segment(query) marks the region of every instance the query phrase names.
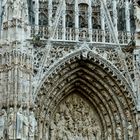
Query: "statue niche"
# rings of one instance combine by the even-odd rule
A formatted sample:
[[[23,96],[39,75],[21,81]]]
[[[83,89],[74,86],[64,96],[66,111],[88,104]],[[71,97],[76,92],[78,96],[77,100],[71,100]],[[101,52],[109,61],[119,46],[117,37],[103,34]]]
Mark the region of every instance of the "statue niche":
[[[90,140],[101,140],[101,125],[99,122],[99,118],[95,110],[94,109],[84,98],[80,97],[80,95],[76,94],[72,94],[65,99],[56,110],[55,114],[54,112],[53,120],[51,121],[49,137],[50,140],[73,140],[77,139]]]

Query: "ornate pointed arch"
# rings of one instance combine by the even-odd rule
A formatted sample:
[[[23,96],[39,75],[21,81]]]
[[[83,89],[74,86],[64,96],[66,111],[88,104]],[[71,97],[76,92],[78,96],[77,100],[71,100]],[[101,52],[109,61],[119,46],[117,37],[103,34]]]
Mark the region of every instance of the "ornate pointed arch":
[[[135,99],[133,93],[130,87],[126,80],[114,66],[109,62],[99,56],[99,55],[85,49],[84,49],[71,54],[65,58],[60,61],[52,67],[40,85],[37,92],[36,102],[39,109],[38,114],[43,114],[44,112],[43,122],[47,122],[47,126],[48,128],[46,133],[51,130],[50,128],[52,124],[51,123],[54,119],[56,112],[58,113],[58,108],[67,98],[71,97],[72,94],[76,94],[84,100],[85,98],[88,102],[96,112],[97,116],[100,121],[101,139],[105,139],[109,138],[114,139],[121,137],[121,139],[127,139],[131,133],[134,137],[138,137],[134,134],[136,127],[135,113],[136,107]],[[131,126],[131,132],[129,129]]]

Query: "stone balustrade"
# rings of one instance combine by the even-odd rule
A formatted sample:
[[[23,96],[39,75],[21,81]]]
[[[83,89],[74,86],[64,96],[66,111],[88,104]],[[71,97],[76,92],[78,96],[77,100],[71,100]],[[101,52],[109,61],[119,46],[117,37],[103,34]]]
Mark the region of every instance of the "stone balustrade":
[[[78,42],[85,41],[91,43],[102,43],[111,44],[115,44],[115,43],[112,37],[112,33],[107,30],[95,29],[94,29],[91,31],[90,31],[86,28],[78,28],[80,29],[72,28],[64,28],[60,27],[58,28],[57,28],[54,35],[52,39],[55,41],[61,41]],[[30,36],[33,37],[35,35],[39,34],[42,39],[48,39],[50,35],[51,31],[50,29],[50,32],[48,26],[42,26],[36,27],[34,26],[32,27],[31,28]],[[130,42],[131,34],[128,32],[122,31],[118,31],[116,35],[118,36],[118,40],[121,46],[122,45],[126,45]],[[78,37],[76,37],[77,35]],[[78,38],[78,40],[76,39]]]

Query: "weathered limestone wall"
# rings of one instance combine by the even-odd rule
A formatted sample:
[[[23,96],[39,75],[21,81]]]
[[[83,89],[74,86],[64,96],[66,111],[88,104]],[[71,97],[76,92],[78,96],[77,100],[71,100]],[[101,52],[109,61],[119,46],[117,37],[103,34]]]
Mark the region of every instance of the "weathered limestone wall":
[[[66,30],[66,21],[65,12],[63,10],[63,16],[60,16],[60,25],[62,21],[62,27],[57,29],[55,35],[54,40],[49,41],[44,36],[40,37],[38,31],[43,32],[48,36],[48,30],[42,27],[37,26],[37,32],[32,32],[33,37],[28,34],[31,27],[28,23],[28,7],[26,1],[16,0],[8,0],[4,13],[3,21],[2,40],[0,43],[0,139],[21,140],[47,140],[48,138],[53,140],[60,139],[79,139],[116,140],[140,139],[140,119],[139,115],[140,107],[140,76],[139,72],[140,52],[139,48],[140,44],[140,16],[139,18],[140,10],[138,5],[135,6],[136,28],[136,49],[134,50],[133,46],[127,46],[130,40],[130,28],[129,3],[130,1],[126,0],[119,3],[120,9],[125,7],[125,14],[124,19],[129,37],[123,32],[118,32],[118,38],[121,45],[125,49],[118,49],[119,45],[115,44],[111,34],[112,30],[109,29],[106,21],[102,3],[100,10],[102,19],[101,24],[102,33],[99,29],[94,29],[92,35],[92,13],[95,10],[94,5],[100,5],[98,0],[93,1],[93,11],[92,10],[92,5],[89,0],[89,8],[87,9],[88,17],[86,19],[88,23],[88,28],[81,31],[79,20],[79,16],[82,12],[79,13],[79,5],[77,0],[74,1],[74,8],[75,12],[73,16],[75,23],[76,32]],[[52,28],[55,21],[54,15],[58,16],[53,9],[55,3],[58,7],[58,0],[48,0],[49,32]],[[113,23],[117,34],[117,7],[116,0],[111,1],[107,0],[108,8],[113,3],[113,17]],[[35,0],[35,24],[39,26],[39,0]],[[66,10],[66,5],[64,0],[62,6]],[[88,3],[84,0],[79,3]],[[105,34],[105,29],[109,30]],[[72,2],[67,0],[66,3]],[[85,39],[89,36],[89,40]]]
[[[2,0],[0,2],[0,39],[1,37],[1,32],[2,20]]]

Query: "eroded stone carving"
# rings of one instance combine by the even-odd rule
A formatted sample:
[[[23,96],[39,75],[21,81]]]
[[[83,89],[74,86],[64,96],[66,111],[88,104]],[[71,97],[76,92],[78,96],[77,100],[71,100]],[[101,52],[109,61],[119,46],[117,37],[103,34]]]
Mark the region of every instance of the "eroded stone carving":
[[[7,3],[7,5],[5,1],[3,1],[4,9],[4,15],[3,19],[4,17],[4,22],[13,19],[11,18],[16,18],[20,19],[23,18],[25,22],[26,21],[27,23],[28,17],[27,19],[28,13],[28,9],[27,2],[24,0],[23,1],[17,0],[8,0]]]
[[[30,140],[34,140],[36,129],[37,131],[37,122],[35,118],[34,113],[33,111],[30,111],[29,122],[29,136]]]
[[[4,131],[6,119],[7,115],[4,109],[0,112],[0,139],[4,139]]]
[[[112,138],[112,132],[111,127],[108,127],[106,134],[105,133],[106,137],[104,137],[108,140],[111,140]]]
[[[117,138],[118,140],[122,140],[122,132],[120,124],[117,124],[116,133]]]
[[[127,128],[128,132],[128,136],[129,140],[133,140],[133,127],[131,123],[132,122],[128,122],[128,127]]]
[[[20,0],[16,0],[15,2],[14,0],[13,7],[13,17],[16,18],[21,18],[21,4]]]
[[[17,120],[16,118],[17,122],[16,120],[17,127],[16,132],[17,138],[21,139],[22,137],[23,121],[23,117],[22,110],[21,107],[17,113]]]
[[[53,140],[59,139],[59,140],[63,139],[68,140],[72,140],[76,139],[78,140],[82,139],[87,140],[101,140],[101,126],[99,122],[98,117],[96,113],[86,101],[85,101],[79,96],[75,94],[73,94],[64,101],[57,110],[54,116],[54,120],[51,122],[50,131],[50,139]]]
[[[23,138],[26,139],[28,138],[28,132],[29,128],[28,130],[29,126],[29,122],[28,117],[27,110],[24,110],[23,113]]]
[[[15,131],[14,133],[16,123],[15,120],[14,109],[12,107],[9,109],[8,122],[8,134],[9,140],[10,140],[14,139],[14,135]]]

